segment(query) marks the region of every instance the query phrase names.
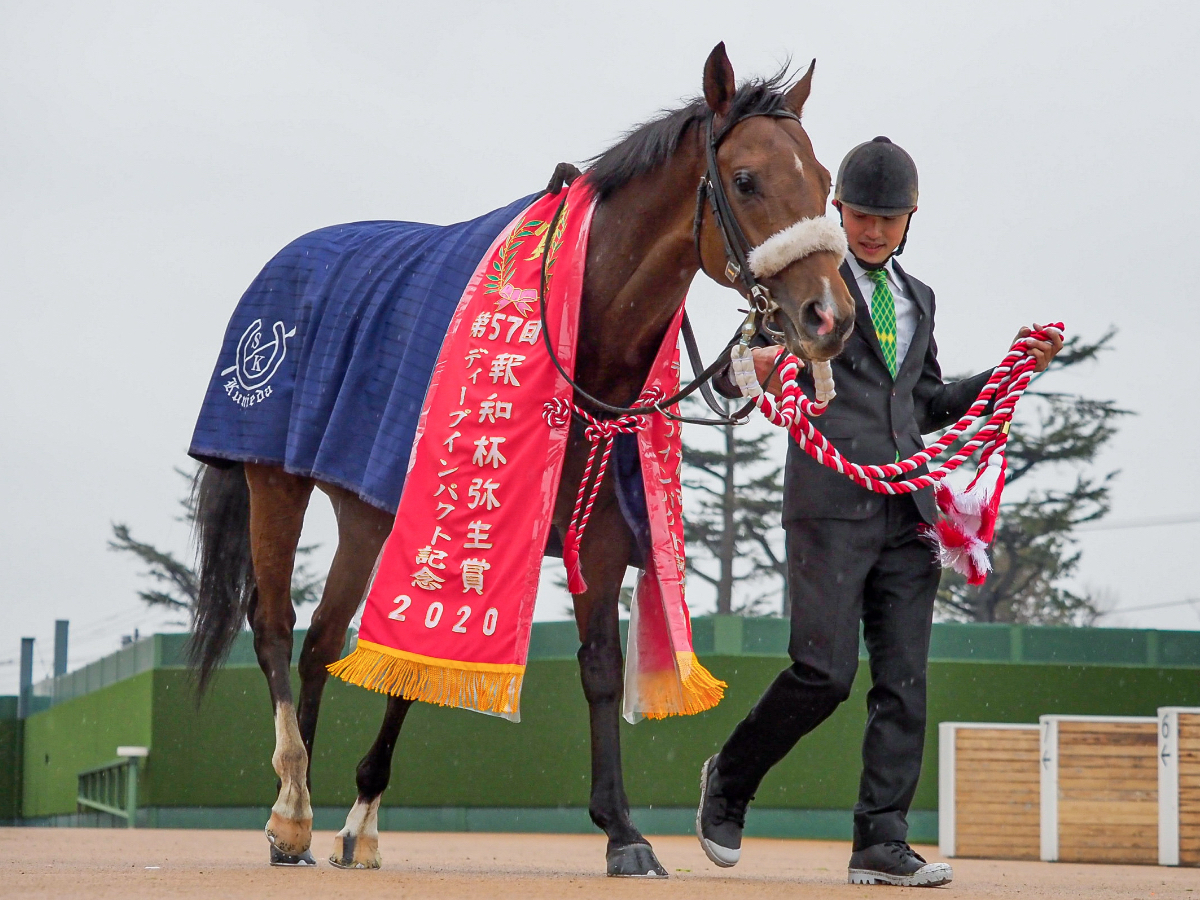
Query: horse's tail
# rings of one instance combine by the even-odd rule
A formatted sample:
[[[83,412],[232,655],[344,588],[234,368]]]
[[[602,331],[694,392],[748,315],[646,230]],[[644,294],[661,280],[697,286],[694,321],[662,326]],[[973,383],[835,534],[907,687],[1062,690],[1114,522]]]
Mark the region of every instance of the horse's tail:
[[[197,695],[202,696],[213,673],[226,657],[247,616],[256,588],[252,563],[249,525],[250,496],[243,465],[239,463],[225,468],[202,464],[193,483],[195,518],[193,535],[198,551],[198,591],[192,614],[192,633],[185,653],[197,680]]]

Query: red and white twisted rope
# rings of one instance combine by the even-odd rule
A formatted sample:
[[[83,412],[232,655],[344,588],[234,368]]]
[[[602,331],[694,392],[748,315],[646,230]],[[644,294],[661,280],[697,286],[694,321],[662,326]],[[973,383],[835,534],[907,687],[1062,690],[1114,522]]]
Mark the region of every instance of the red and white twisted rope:
[[[800,363],[789,353],[781,367],[782,395],[778,401],[765,393],[758,398],[758,407],[769,421],[787,429],[800,448],[817,461],[876,493],[899,495],[936,485],[938,504],[943,517],[932,531],[943,563],[963,573],[971,583],[982,583],[990,567],[985,550],[993,533],[1006,462],[1005,453],[1010,423],[1017,403],[1029,385],[1036,362],[1026,344],[1030,340],[1048,340],[1050,328],[1062,333],[1063,325],[1057,322],[1015,342],[971,407],[937,442],[905,459],[887,465],[861,465],[845,459],[814,426],[810,418],[819,416],[828,405],[805,398],[796,381]],[[979,418],[994,399],[993,410],[984,425],[958,450],[926,474],[900,481],[885,480],[909,473],[940,458]],[[963,492],[955,492],[942,480],[982,447],[982,454],[976,476]]]
[[[1062,333],[1063,325],[1057,322],[1016,341],[995,370],[971,407],[938,441],[903,460],[884,465],[861,465],[845,459],[811,422],[827,409],[834,390],[827,368],[815,373],[823,399],[813,400],[803,394],[797,380],[801,363],[789,353],[779,368],[782,390],[779,400],[763,392],[757,399],[758,408],[771,423],[784,428],[810,457],[875,493],[901,495],[934,486],[942,518],[929,534],[937,543],[942,563],[963,573],[971,583],[982,583],[990,566],[985,549],[993,534],[1006,463],[1004,451],[1015,406],[1030,383],[1036,363],[1026,344],[1030,340],[1047,340],[1050,328]],[[598,419],[565,398],[546,402],[542,417],[551,428],[566,425],[574,413],[586,424],[584,433],[591,446],[562,550],[570,593],[578,595],[587,591],[579,557],[582,539],[607,468],[615,434],[640,432],[649,422],[648,415],[628,415],[613,419]],[[990,402],[994,406],[984,425],[955,452],[926,474],[900,481],[886,480],[907,474],[940,458],[983,414]],[[982,447],[981,459],[974,479],[963,492],[954,491],[942,481]],[[639,404],[653,404],[662,397],[655,391],[646,391],[639,399]]]
[[[546,403],[543,412],[543,417],[549,427],[558,427],[568,423],[573,413],[585,422],[584,435],[591,445],[568,528],[563,541],[563,558],[568,578],[568,589],[574,596],[586,592],[587,585],[582,573],[580,558],[580,549],[585,530],[601,486],[612,450],[614,437],[620,433],[635,433],[644,429],[649,423],[648,415],[627,415],[612,419],[598,419],[577,405],[564,399],[557,398]],[[652,404],[663,397],[654,390],[643,393],[637,404]],[[589,479],[593,483],[588,491]]]
[[[819,462],[874,492],[892,495],[908,493],[931,486],[956,469],[979,448],[990,442],[988,456],[1008,440],[1005,425],[1011,420],[1013,408],[1029,383],[1035,362],[1022,351],[1013,350],[997,368],[973,405],[937,442],[905,459],[887,465],[861,465],[845,459],[814,426],[810,419],[824,412],[824,406],[808,399],[801,392],[795,380],[799,367],[794,357],[789,357],[781,367],[781,379],[784,383],[783,396],[778,404],[766,393],[759,398],[759,408],[772,424],[786,428],[802,449]],[[998,393],[996,405],[986,424],[961,448],[933,471],[914,479],[896,482],[883,480],[908,473],[940,457],[982,413],[988,404]]]

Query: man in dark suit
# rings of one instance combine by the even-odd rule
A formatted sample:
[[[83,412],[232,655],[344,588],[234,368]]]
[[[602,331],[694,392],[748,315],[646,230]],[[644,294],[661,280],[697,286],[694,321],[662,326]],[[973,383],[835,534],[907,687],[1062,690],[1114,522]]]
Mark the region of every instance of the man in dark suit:
[[[781,673],[704,769],[696,832],[708,857],[719,866],[737,863],[746,808],[767,771],[848,697],[857,670],[860,620],[870,658],[871,677],[859,799],[855,807],[850,882],[936,886],[952,880],[950,865],[926,862],[907,845],[907,814],[919,778],[926,722],[926,669],[934,601],[941,571],[921,530],[937,516],[931,488],[900,497],[874,494],[812,459],[792,442],[787,457],[783,507],[791,614],[790,667]],[[893,257],[902,251],[917,202],[917,171],[910,155],[883,136],[851,149],[838,172],[834,203],[841,213],[850,249],[840,271],[857,304],[856,328],[832,366],[837,395],[817,425],[851,462],[887,465],[924,447],[921,435],[946,427],[965,413],[991,375],[989,371],[952,384],[943,382],[933,335],[935,306],[933,290],[904,271]],[[1063,345],[1057,339],[1030,343],[1041,372]],[[757,347],[753,352],[760,382],[772,372],[778,348]],[[726,373],[716,386],[729,397],[738,393]],[[812,396],[812,378],[804,373],[800,383]],[[778,392],[777,380],[766,388]]]

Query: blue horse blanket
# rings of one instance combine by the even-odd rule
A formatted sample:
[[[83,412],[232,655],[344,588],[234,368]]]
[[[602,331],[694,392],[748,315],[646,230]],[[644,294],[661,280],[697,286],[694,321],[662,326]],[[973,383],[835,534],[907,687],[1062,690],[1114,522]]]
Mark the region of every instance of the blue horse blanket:
[[[361,222],[318,229],[289,244],[268,263],[242,297],[230,320],[188,453],[201,462],[218,465],[249,461],[277,464],[289,472],[345,487],[376,507],[394,513],[399,503],[423,399],[447,329],[466,285],[492,243],[538,195],[531,195],[476,219],[448,226],[388,221]]]

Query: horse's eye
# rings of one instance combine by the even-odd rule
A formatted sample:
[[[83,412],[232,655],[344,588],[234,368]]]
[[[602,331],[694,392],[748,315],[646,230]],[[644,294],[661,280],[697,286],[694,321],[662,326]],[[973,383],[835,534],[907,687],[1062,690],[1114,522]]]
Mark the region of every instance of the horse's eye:
[[[733,178],[733,183],[738,192],[746,196],[754,194],[756,190],[755,178],[750,173],[743,171],[738,171]]]

